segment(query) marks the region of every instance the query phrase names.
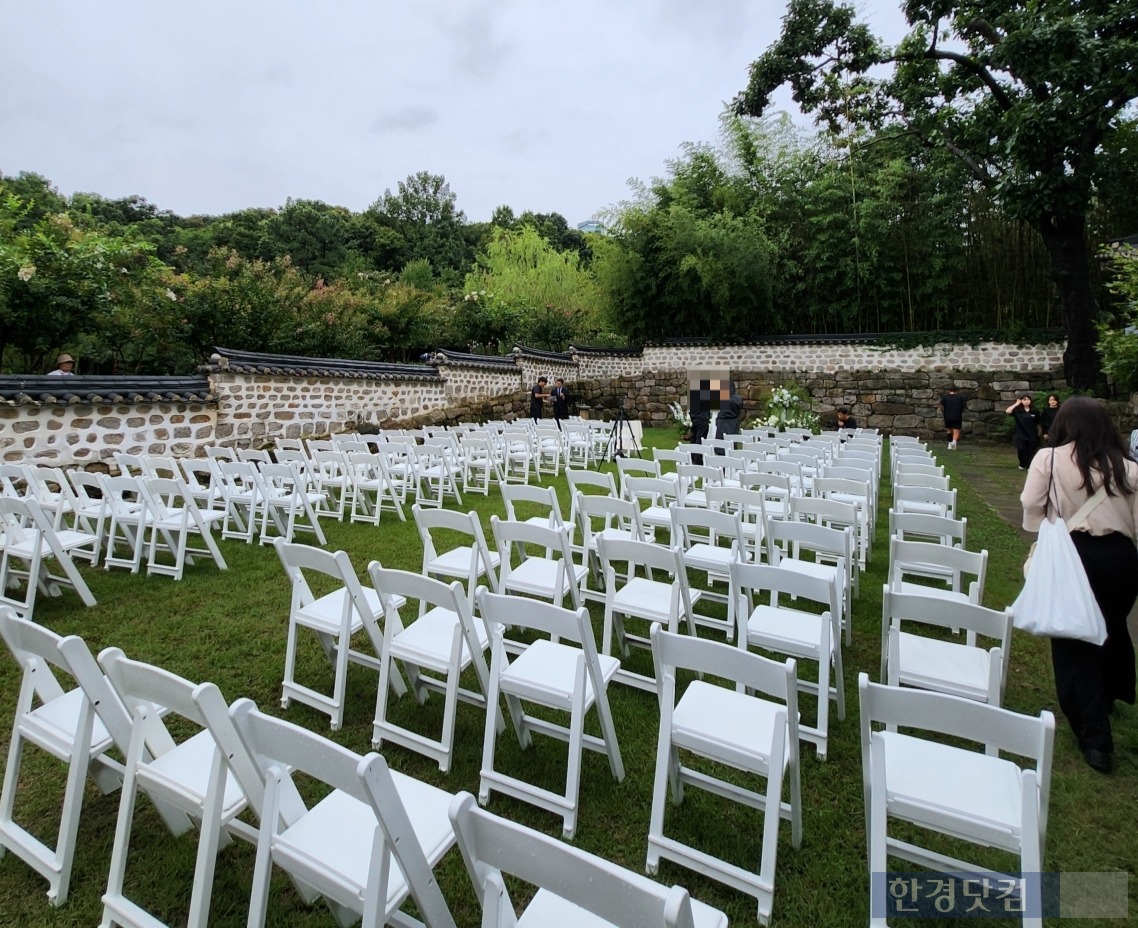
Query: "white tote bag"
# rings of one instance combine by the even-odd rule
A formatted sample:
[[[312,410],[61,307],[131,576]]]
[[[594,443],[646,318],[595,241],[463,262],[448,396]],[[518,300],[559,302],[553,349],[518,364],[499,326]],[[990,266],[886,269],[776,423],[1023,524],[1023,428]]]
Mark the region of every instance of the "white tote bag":
[[[1045,520],[1041,524],[1035,549],[1023,589],[1013,605],[1014,626],[1035,635],[1082,640],[1101,646],[1107,638],[1105,619],[1091,589],[1085,570],[1063,519],[1057,518],[1052,522]]]

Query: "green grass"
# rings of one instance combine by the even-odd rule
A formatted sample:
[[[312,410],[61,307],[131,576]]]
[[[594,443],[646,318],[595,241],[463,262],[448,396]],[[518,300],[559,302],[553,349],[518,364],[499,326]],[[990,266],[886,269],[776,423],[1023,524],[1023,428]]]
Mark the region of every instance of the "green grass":
[[[35,618],[58,633],[83,635],[94,652],[111,645],[194,680],[213,680],[230,701],[242,696],[361,752],[369,749],[377,676],[362,667],[351,668],[344,730],[331,734],[326,716],[295,702],[286,713],[279,708],[290,592],[273,549],[229,541],[221,543],[230,570],[195,565],[182,582],[85,569],[99,605],[85,610],[73,594],[39,601]],[[863,926],[869,915],[856,682],[861,669],[876,677],[880,656],[880,607],[888,553],[885,535],[888,497],[883,495],[874,554],[854,608],[854,645],[845,652],[847,719],[832,717],[829,759],[821,764],[810,746],[803,749],[804,843],[794,851],[784,824],[780,839],[773,924],[789,926]],[[1116,773],[1104,778],[1085,766],[1061,717],[1058,721],[1046,863],[1050,871],[1134,870],[1138,847],[1138,715],[1126,706],[1116,721]],[[609,692],[628,776],[615,784],[603,755],[586,752],[576,845],[642,872],[645,857],[658,713],[653,695],[617,685]],[[118,800],[88,787],[70,901],[59,911],[48,907],[45,882],[10,854],[0,860],[0,926],[91,926],[99,922]],[[1003,504],[1016,496],[1022,480],[1010,448],[966,449],[942,456],[959,489],[961,510],[969,517],[969,547],[990,550],[986,605],[1001,607],[1015,599],[1026,542],[971,485],[982,475],[985,493]],[[185,920],[193,868],[194,838],[172,839],[144,799],[138,806],[128,878],[134,893],[161,918],[177,925]],[[669,810],[668,832],[740,864],[757,864],[762,816],[689,788],[683,808]],[[385,566],[419,570],[422,550],[413,524],[385,514],[380,528],[325,521],[330,547],[347,549],[362,578],[368,561],[377,557]],[[384,750],[392,766],[448,789],[477,792],[484,717],[481,711],[465,705],[459,707],[454,764],[444,777],[429,760],[393,745]],[[1015,634],[1006,706],[1028,713],[1057,709],[1046,642]],[[59,764],[29,750],[17,814],[45,837],[55,829],[63,782]],[[252,849],[238,841],[221,853],[210,921],[219,928],[244,925],[253,863]],[[520,752],[509,729],[499,742],[501,762],[556,788],[564,782],[565,746],[539,738],[530,752]],[[697,898],[725,909],[735,925],[756,924],[753,900],[666,862],[659,879],[687,886]],[[270,912],[272,925],[333,925],[327,910],[302,906],[286,879],[276,877]],[[440,882],[460,926],[478,925],[472,892],[456,851],[440,865]],[[495,794],[489,809],[560,836],[560,818]],[[439,731],[441,699],[419,708],[409,697],[392,704],[394,719],[422,731]],[[299,653],[298,678],[329,685],[332,673],[314,643]],[[0,660],[0,718],[12,718],[19,676],[11,659]],[[499,494],[464,496],[465,505],[478,511],[489,533],[489,515],[504,512]],[[673,445],[675,432],[648,430],[645,445]],[[1009,858],[966,850],[966,858],[1010,867]],[[1138,883],[1131,883],[1131,911],[1138,911]],[[567,512],[568,498],[563,477],[556,483]],[[816,707],[804,699],[803,714],[811,718]]]

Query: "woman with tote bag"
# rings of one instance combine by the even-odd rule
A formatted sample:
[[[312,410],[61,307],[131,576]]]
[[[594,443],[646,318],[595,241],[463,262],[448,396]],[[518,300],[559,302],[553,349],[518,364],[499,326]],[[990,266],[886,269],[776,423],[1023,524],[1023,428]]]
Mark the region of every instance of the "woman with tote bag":
[[[1066,638],[1051,638],[1053,665],[1059,703],[1089,765],[1100,772],[1110,772],[1114,752],[1109,713],[1116,700],[1135,703],[1135,651],[1125,622],[1138,594],[1138,551],[1135,546],[1138,527],[1138,465],[1130,460],[1124,443],[1102,404],[1087,397],[1073,397],[1062,405],[1049,432],[1056,453],[1038,455],[1032,460],[1021,497],[1024,530],[1038,532],[1043,519],[1077,514],[1102,487],[1106,493],[1071,530],[1071,537],[1106,623],[1107,638],[1102,645]]]

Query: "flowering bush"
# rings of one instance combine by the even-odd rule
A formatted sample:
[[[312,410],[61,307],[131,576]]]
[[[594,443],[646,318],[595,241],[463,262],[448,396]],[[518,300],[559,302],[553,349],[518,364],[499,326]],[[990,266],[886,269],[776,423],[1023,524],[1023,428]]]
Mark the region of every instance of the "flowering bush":
[[[764,413],[748,422],[749,427],[781,428],[785,427],[819,429],[819,417],[810,410],[810,401],[808,393],[796,384],[791,383],[773,388],[765,406]]]

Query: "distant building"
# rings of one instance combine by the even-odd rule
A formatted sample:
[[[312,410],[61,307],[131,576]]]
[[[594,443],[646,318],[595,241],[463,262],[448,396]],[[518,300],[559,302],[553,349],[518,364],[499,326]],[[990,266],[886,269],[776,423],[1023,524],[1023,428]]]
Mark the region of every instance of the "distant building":
[[[607,231],[603,223],[593,220],[589,220],[577,224],[577,229],[583,233],[596,233],[605,234]]]

